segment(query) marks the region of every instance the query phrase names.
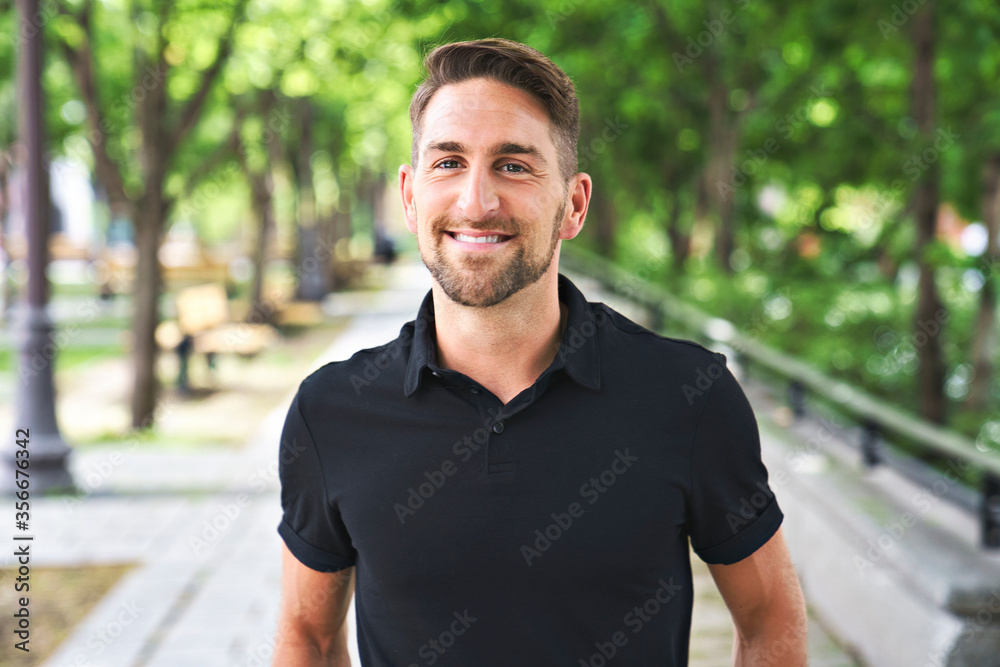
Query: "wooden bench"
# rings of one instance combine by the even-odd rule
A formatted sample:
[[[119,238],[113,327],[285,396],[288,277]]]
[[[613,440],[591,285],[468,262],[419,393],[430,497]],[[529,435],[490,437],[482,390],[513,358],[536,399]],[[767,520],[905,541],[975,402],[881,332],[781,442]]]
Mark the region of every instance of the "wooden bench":
[[[176,350],[179,359],[178,388],[182,393],[190,393],[188,363],[192,353],[204,353],[210,369],[215,367],[215,354],[226,353],[251,357],[279,339],[277,331],[271,325],[236,322],[231,320],[229,304],[224,287],[217,282],[181,289],[177,294],[175,303],[177,319],[165,321],[158,326],[155,337],[161,348]]]

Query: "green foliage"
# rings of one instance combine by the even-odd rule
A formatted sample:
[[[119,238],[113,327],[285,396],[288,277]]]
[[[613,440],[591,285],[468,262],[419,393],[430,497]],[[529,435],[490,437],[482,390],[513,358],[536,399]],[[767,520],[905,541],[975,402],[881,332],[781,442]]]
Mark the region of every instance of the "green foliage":
[[[722,316],[759,329],[760,337],[831,372],[912,406],[915,361],[898,344],[913,335],[915,238],[912,216],[913,189],[931,166],[941,172],[940,196],[966,221],[981,219],[982,162],[1000,149],[1000,9],[990,0],[936,2],[936,144],[922,143],[912,115],[912,17],[893,6],[844,0],[816,3],[732,0],[618,3],[607,0],[432,1],[252,0],[235,34],[233,49],[199,122],[172,159],[166,185],[174,217],[191,220],[211,244],[245,237],[250,193],[230,143],[235,131],[243,139],[248,163],[256,169],[275,167],[279,227],[290,233],[297,223],[299,157],[307,141],[317,215],[350,214],[355,231],[368,234],[371,183],[395,183],[396,168],[409,157],[408,100],[421,75],[421,58],[435,44],[497,35],[526,42],[549,54],[575,81],[581,103],[580,165],[594,177],[596,196],[580,243],[608,252]],[[153,57],[161,44],[171,69],[165,84],[174,109],[192,98],[232,17],[232,3],[121,1],[95,3],[95,59],[99,94],[108,110],[108,152],[124,169],[129,192],[143,188],[134,72],[137,51]],[[948,237],[927,248],[951,317],[946,342],[951,400],[958,406],[977,304],[967,271],[982,270],[980,259],[965,256]],[[50,47],[45,76],[51,149],[94,165],[86,139],[86,110],[61,51]],[[0,38],[0,145],[13,141],[13,68],[16,40]],[[710,200],[731,196],[735,226],[731,273],[721,270],[711,252],[719,222]],[[80,44],[83,33],[71,15],[49,11],[44,27],[50,43]],[[0,12],[0,35],[14,35],[14,16]],[[278,165],[266,141],[276,134],[283,150]],[[270,115],[260,113],[264,93],[275,96]],[[311,138],[304,135],[302,113],[311,113]],[[672,263],[689,254],[683,275]]]

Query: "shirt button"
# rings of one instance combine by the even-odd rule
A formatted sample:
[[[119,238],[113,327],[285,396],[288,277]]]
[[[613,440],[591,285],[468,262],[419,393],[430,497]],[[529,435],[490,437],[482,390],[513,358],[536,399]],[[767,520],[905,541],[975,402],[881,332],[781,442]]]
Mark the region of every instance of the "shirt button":
[[[498,421],[493,424],[492,429],[494,433],[499,434],[503,432],[504,426],[503,422]]]
[[[436,371],[432,371],[432,375],[435,377],[440,377],[440,373]]]
[[[476,394],[478,394],[480,390],[479,389],[479,388],[475,386],[471,386],[470,389],[471,393]]]

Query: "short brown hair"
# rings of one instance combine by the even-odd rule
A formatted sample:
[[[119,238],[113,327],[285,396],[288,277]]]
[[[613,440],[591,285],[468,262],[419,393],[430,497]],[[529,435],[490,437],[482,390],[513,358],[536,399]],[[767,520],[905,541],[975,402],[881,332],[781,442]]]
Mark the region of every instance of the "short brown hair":
[[[414,93],[409,110],[413,136],[411,159],[412,165],[417,166],[419,141],[424,112],[431,98],[441,87],[476,78],[489,78],[523,90],[531,94],[542,103],[553,126],[553,142],[556,146],[562,178],[567,181],[577,170],[577,146],[579,131],[579,106],[574,86],[570,78],[544,54],[529,46],[501,38],[452,43],[439,46],[429,53],[424,60],[427,76]]]

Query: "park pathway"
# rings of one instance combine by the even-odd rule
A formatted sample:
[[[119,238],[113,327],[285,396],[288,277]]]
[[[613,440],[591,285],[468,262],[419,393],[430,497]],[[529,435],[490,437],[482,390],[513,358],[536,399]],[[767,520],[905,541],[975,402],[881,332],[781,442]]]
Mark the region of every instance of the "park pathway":
[[[100,491],[76,501],[55,498],[36,501],[34,508],[38,565],[92,565],[114,563],[137,563],[81,622],[44,665],[48,667],[196,667],[261,666],[271,664],[280,586],[279,489],[275,457],[282,423],[294,388],[290,388],[288,398],[267,415],[257,433],[244,447],[228,451],[132,449],[116,461]],[[351,314],[351,321],[316,361],[314,367],[394,338],[402,323],[412,318],[431,281],[421,265],[406,264],[391,268],[384,289],[376,293],[344,293],[334,299],[338,314]],[[731,621],[705,566],[695,566],[696,597],[690,665],[700,667],[730,664]],[[814,621],[810,628],[811,664],[815,667],[837,667],[855,664]],[[77,476],[107,465],[108,454],[97,449],[79,452],[72,463]],[[353,663],[359,666],[351,612]],[[592,301],[605,298],[585,289]]]

